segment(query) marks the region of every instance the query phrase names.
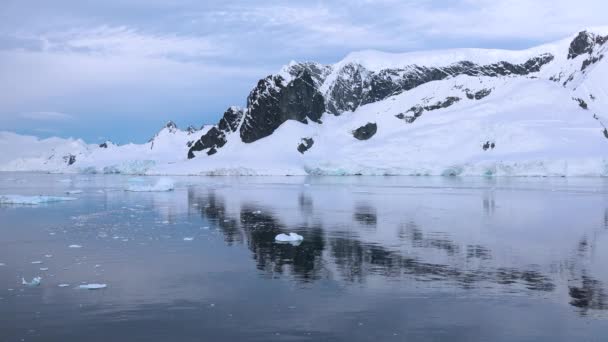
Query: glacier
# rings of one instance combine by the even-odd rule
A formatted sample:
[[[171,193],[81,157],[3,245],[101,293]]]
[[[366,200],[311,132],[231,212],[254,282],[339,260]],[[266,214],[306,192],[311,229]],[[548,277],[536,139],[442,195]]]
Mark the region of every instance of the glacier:
[[[608,48],[608,27],[588,29],[559,41],[520,51],[469,49],[418,52],[401,54],[366,51],[352,53],[331,66],[310,62],[291,62],[275,74],[262,79],[248,96],[246,108],[229,107],[218,124],[181,130],[171,121],[146,144],[115,145],[110,142],[97,145],[74,139],[41,139],[0,131],[0,150],[8,152],[0,156],[0,171],[35,171],[69,173],[115,173],[139,175],[365,175],[460,176],[608,176],[608,87],[608,59],[604,58]],[[132,191],[150,190],[154,187],[130,185]]]
[[[34,196],[12,195],[0,195],[0,204],[25,205],[38,205],[46,203],[77,200],[76,198],[70,197],[46,196]]]

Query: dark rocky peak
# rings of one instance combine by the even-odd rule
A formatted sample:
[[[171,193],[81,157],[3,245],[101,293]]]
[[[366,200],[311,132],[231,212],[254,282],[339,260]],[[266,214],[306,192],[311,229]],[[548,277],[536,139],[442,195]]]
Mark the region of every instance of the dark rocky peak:
[[[151,148],[153,148],[154,143],[155,139],[159,136],[159,134],[165,130],[167,130],[171,133],[173,134],[177,132],[178,128],[176,124],[172,121],[168,121],[164,126],[164,127],[157,132],[152,138],[150,138],[148,142],[153,144],[152,145]]]
[[[320,122],[321,115],[325,112],[325,102],[323,96],[318,90],[312,72],[306,68],[302,68],[300,73],[288,82],[281,75],[270,76],[260,81],[256,87],[250,94],[248,98],[248,111],[240,130],[240,135],[243,142],[250,143],[270,135],[282,124],[288,120],[296,120],[306,124],[309,120]]]
[[[568,59],[573,59],[581,55],[586,54],[591,54],[596,46],[600,46],[608,41],[608,36],[602,36],[591,33],[587,31],[581,31],[574,39],[571,43],[569,50]]]
[[[428,67],[412,65],[401,68],[386,69],[376,72],[367,71],[363,66],[356,64],[347,64],[339,72],[327,95],[327,109],[333,114],[338,115],[345,111],[355,111],[359,106],[383,100],[389,97],[412,89],[429,82],[441,80],[461,75],[494,77],[507,76],[523,76],[540,71],[541,67],[554,60],[554,56],[550,54],[542,54],[521,64],[515,64],[504,61],[486,65],[481,65],[468,61],[460,61],[444,67]]]
[[[346,111],[355,111],[360,105],[364,95],[365,82],[369,74],[368,70],[358,63],[348,63],[339,70],[333,83],[330,87],[327,95],[328,99],[327,106],[328,111],[336,116]]]
[[[219,122],[218,127],[221,130],[225,132],[235,132],[238,128],[241,123],[244,114],[244,110],[238,107],[234,106],[227,109],[222,118]]]
[[[244,114],[244,110],[237,107],[229,107],[226,111],[217,126],[213,127],[203,135],[202,135],[200,139],[195,142],[189,144],[188,158],[191,159],[195,157],[194,152],[207,151],[207,155],[212,155],[217,153],[218,149],[224,146],[227,142],[227,136],[232,133],[237,131],[238,128],[242,121]]]
[[[178,129],[177,125],[172,121],[168,121],[170,122],[167,122],[164,128],[168,129],[170,133],[175,133]]]
[[[194,127],[195,126],[189,125],[186,129],[187,134],[190,135],[198,131],[199,130]]]
[[[98,145],[100,147],[98,148],[102,148],[106,149],[111,146],[114,146],[114,143],[112,141],[108,140]]]
[[[310,62],[304,62],[300,63],[292,62],[284,69],[291,77],[296,78],[300,77],[303,72],[308,72],[313,80],[316,87],[319,88],[325,81],[327,77],[332,71],[332,66],[323,65],[318,63]]]

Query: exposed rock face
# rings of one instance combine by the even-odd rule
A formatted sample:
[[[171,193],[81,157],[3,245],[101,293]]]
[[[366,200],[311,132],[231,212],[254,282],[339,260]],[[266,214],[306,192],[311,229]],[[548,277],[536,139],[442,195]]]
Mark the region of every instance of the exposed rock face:
[[[306,124],[310,120],[320,123],[321,116],[325,111],[325,103],[323,95],[317,90],[319,78],[323,77],[309,68],[302,67],[299,74],[287,83],[281,75],[270,76],[258,82],[258,84],[248,97],[248,112],[240,131],[240,136],[243,142],[250,143],[270,135],[282,124],[288,120],[296,120]]]
[[[593,34],[586,31],[581,31],[577,36],[571,43],[569,50],[568,59],[573,59],[581,55],[586,54],[591,54],[597,45],[602,45],[608,41],[608,36],[603,37],[598,35]]]
[[[238,112],[238,116],[243,118],[242,122],[227,117],[236,113],[226,113],[221,122],[191,146],[188,157],[193,159],[195,151],[207,150],[207,154],[213,154],[226,143],[226,134],[238,130],[240,138],[244,143],[251,143],[270,135],[280,126],[288,120],[294,120],[307,124],[312,121],[320,124],[323,113],[338,115],[346,111],[354,111],[363,105],[383,100],[389,97],[412,89],[426,83],[460,75],[496,77],[514,75],[526,75],[540,71],[541,67],[555,59],[552,54],[542,54],[520,64],[513,64],[505,61],[486,65],[481,65],[468,61],[462,61],[443,67],[428,67],[412,65],[401,68],[387,69],[372,71],[357,63],[348,63],[337,68],[314,63],[293,63],[279,74],[269,76],[259,81],[248,97],[246,110]],[[410,110],[412,115],[400,114],[402,119],[411,122],[421,115],[423,111],[444,108],[461,99],[449,98],[443,102]],[[378,130],[374,123],[374,128],[364,129],[357,135],[367,140]],[[488,95],[492,90],[483,90],[470,95],[475,99],[480,99]],[[367,137],[367,131],[374,132]],[[240,124],[227,125],[232,122]]]
[[[176,124],[172,121],[170,121],[166,123],[165,128],[166,128],[170,131],[168,132],[174,133],[176,132],[178,128]]]
[[[237,131],[245,111],[236,107],[230,107],[224,114],[218,125],[218,126],[212,128],[189,148],[188,156],[189,160],[195,157],[194,151],[195,152],[207,150],[207,155],[212,155],[216,153],[218,148],[220,148],[226,144],[227,140],[226,135]]]
[[[428,82],[441,80],[459,75],[496,77],[500,76],[517,75],[521,76],[540,71],[542,66],[554,60],[554,56],[550,54],[543,54],[528,60],[522,64],[513,64],[505,61],[487,65],[480,65],[467,61],[458,62],[446,67],[423,67],[414,65],[403,69],[385,69],[376,73],[368,71],[362,66],[357,64],[348,64],[341,69],[336,80],[331,88],[327,97],[327,110],[336,115],[346,111],[353,111],[362,105],[386,99],[388,97],[410,90]]]
[[[377,132],[377,124],[375,123],[370,123],[358,128],[352,132],[354,137],[359,140],[367,140],[374,136]]]
[[[408,123],[412,123],[423,114],[424,111],[431,111],[446,108],[460,101],[460,98],[456,97],[447,97],[444,101],[440,101],[434,104],[425,106],[419,105],[413,107],[408,110],[404,113],[401,113],[395,116],[398,118],[404,120]],[[405,115],[410,112],[413,115]]]
[[[468,89],[466,89],[466,94],[467,98],[473,100],[473,99],[478,100],[480,100],[490,95],[492,91],[491,89],[483,89],[474,93],[470,92],[470,90]]]
[[[99,144],[99,148],[102,148],[107,149],[108,147],[108,143],[106,142]]]
[[[608,139],[608,129],[605,128],[603,131],[604,136]]]
[[[314,140],[311,138],[303,138],[301,143],[298,145],[297,150],[302,154],[303,154],[311,148],[314,144]]]
[[[483,150],[486,151],[490,149],[492,149],[493,150],[496,146],[494,142],[487,141],[482,147]]]
[[[361,105],[364,94],[364,82],[368,73],[366,69],[360,65],[356,64],[348,64],[340,70],[334,83],[330,88],[328,96],[330,100],[327,105],[327,109],[331,113],[338,115],[345,111],[353,111]]]
[[[578,102],[579,106],[583,109],[587,110],[588,108],[588,106],[586,102],[582,99],[578,98],[574,98],[574,100]]]
[[[69,165],[73,165],[76,161],[76,156],[71,154],[70,154],[63,157],[64,162],[65,162]]]
[[[191,125],[187,127],[186,131],[189,135],[192,134],[196,133],[198,130],[193,126]]]

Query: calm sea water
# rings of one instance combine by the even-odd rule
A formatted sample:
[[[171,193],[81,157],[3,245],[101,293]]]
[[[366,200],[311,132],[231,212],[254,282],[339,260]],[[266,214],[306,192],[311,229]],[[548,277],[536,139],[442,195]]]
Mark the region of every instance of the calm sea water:
[[[132,193],[123,190],[131,184],[154,183],[157,178],[147,177],[28,174],[0,173],[0,194],[62,195],[69,190],[82,190],[77,200],[36,206],[0,205],[0,318],[0,341],[247,341],[608,341],[608,179],[523,178],[515,179],[403,177],[313,177],[173,178],[177,185],[173,192]],[[274,243],[276,234],[292,232],[305,236],[299,246]],[[78,290],[78,284],[103,283],[108,287],[100,290]],[[39,287],[23,286],[20,280],[43,277]]]

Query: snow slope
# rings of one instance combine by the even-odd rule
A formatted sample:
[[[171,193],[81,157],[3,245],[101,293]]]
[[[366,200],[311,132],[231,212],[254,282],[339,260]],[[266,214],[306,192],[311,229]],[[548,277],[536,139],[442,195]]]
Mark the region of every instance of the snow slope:
[[[169,125],[158,133],[151,142],[141,145],[110,146],[104,149],[75,140],[49,139],[43,140],[6,133],[0,133],[0,149],[4,150],[16,145],[28,145],[23,155],[5,155],[0,158],[0,170],[36,170],[40,171],[204,175],[293,175],[312,174],[335,175],[487,175],[510,176],[608,176],[608,58],[602,58],[608,51],[608,28],[593,28],[557,42],[522,51],[464,49],[397,54],[368,51],[353,53],[334,65],[292,62],[278,73],[261,80],[249,96],[247,109],[231,108],[219,125],[196,132],[186,132]],[[360,140],[352,133],[369,124],[374,125],[374,132]],[[64,162],[66,153],[77,156],[72,166]],[[189,150],[194,159],[187,159]]]

